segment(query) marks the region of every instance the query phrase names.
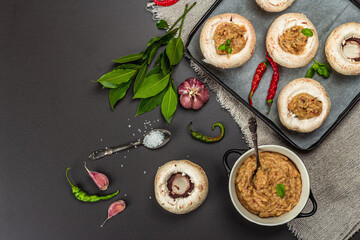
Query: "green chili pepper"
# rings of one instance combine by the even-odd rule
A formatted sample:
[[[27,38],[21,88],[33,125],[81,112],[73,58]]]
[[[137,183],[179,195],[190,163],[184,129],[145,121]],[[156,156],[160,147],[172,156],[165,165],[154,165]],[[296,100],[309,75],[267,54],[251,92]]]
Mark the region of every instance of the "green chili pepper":
[[[213,124],[212,129],[213,131],[215,127],[219,127],[221,131],[219,136],[215,137],[209,137],[192,130],[191,128],[192,122],[190,122],[189,125],[189,129],[191,133],[192,137],[200,141],[207,143],[212,143],[220,141],[224,136],[225,132],[225,128],[224,127],[221,123],[217,123]]]
[[[89,195],[78,187],[73,184],[70,180],[68,176],[68,170],[72,168],[70,167],[68,167],[66,171],[66,177],[70,184],[72,189],[72,192],[78,200],[85,202],[96,202],[102,200],[107,200],[112,198],[116,196],[119,192],[119,190],[114,193],[104,196],[93,195]]]

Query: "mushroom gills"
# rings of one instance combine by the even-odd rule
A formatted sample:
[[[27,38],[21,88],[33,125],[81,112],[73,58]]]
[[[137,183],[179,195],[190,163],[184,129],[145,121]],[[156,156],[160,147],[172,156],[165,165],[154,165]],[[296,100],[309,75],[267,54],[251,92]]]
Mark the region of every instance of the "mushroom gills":
[[[184,198],[190,195],[190,194],[194,188],[194,185],[190,178],[187,174],[178,172],[179,173],[172,174],[168,180],[167,182],[167,186],[169,191],[169,195],[173,198]]]
[[[353,61],[359,62],[360,60],[360,39],[355,37],[352,37],[348,39],[343,41],[342,44],[342,50],[344,55],[348,60]]]

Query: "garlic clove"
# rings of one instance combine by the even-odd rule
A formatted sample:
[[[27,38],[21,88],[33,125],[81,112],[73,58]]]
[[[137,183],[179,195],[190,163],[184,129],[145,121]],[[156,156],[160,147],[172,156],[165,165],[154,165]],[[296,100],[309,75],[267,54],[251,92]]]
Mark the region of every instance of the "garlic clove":
[[[187,94],[183,95],[181,95],[180,98],[180,102],[183,107],[187,109],[191,109],[192,107],[192,103],[193,101],[191,96]]]
[[[121,200],[119,200],[114,202],[109,206],[108,211],[108,218],[104,221],[100,227],[103,227],[104,225],[107,221],[108,220],[119,213],[125,210],[126,206],[126,205],[125,201]]]
[[[107,177],[104,174],[92,171],[89,170],[86,166],[86,162],[84,162],[84,166],[87,171],[89,175],[93,180],[99,189],[103,191],[107,189],[109,185],[109,181]]]

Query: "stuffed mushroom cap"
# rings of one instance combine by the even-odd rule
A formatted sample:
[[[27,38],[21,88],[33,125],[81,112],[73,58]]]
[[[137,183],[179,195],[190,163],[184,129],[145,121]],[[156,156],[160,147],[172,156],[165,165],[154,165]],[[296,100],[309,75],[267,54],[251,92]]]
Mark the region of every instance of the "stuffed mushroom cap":
[[[239,67],[249,61],[253,54],[255,49],[256,41],[256,37],[254,29],[251,23],[244,17],[240,15],[233,13],[225,13],[213,17],[207,20],[203,27],[201,31],[200,38],[200,47],[204,57],[204,62],[215,66],[223,69]],[[239,52],[230,54],[226,54],[220,55],[217,50],[216,44],[214,39],[214,35],[219,25],[226,24],[235,24],[239,27],[243,27],[245,30],[243,37],[245,41],[245,45]]]
[[[360,75],[360,23],[354,22],[349,22],[338,27],[334,29],[327,39],[325,47],[325,53],[328,61],[333,69],[339,73],[345,75]]]
[[[256,3],[264,10],[268,12],[279,12],[283,11],[292,5],[295,0],[256,0]]]
[[[314,26],[308,18],[304,14],[298,13],[286,13],[277,18],[272,24],[269,29],[266,38],[266,47],[268,52],[275,62],[284,67],[291,68],[297,68],[302,67],[310,63],[316,54],[319,45],[318,36],[317,32]],[[288,30],[294,27],[304,28],[312,30],[313,36],[307,38],[303,51],[301,53],[297,54],[285,51],[280,44],[280,37]],[[296,43],[292,44],[290,45],[296,45]]]
[[[331,102],[329,97],[324,87],[320,83],[315,80],[308,78],[300,78],[292,81],[285,86],[281,91],[278,98],[278,107],[279,117],[282,124],[287,128],[294,131],[304,133],[311,132],[320,127],[324,122],[327,118],[330,112],[331,108]],[[299,96],[299,94],[306,94],[311,96],[315,99],[313,101],[321,102],[322,108],[321,113],[317,116],[306,119],[302,119],[298,117],[295,113],[289,110],[289,105],[295,97]],[[311,111],[311,109],[306,109],[307,112]],[[300,103],[303,100],[299,99]]]

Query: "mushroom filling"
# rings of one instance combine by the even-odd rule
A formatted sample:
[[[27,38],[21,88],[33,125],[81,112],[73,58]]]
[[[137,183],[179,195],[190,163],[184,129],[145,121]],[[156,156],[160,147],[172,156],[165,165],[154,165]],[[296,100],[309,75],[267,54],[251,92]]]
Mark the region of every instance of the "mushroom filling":
[[[282,49],[286,52],[297,55],[299,55],[303,53],[306,47],[308,37],[306,36],[302,33],[302,29],[305,29],[301,26],[294,26],[284,31],[286,32],[284,32],[280,37],[279,35],[279,44]]]
[[[360,60],[360,39],[355,37],[352,37],[348,39],[343,41],[342,44],[342,50],[344,55],[348,60],[353,61],[359,62]]]
[[[244,25],[240,26],[231,22],[232,23],[223,23],[217,26],[214,33],[213,39],[215,42],[215,46],[217,54],[221,55],[225,55],[229,52],[225,50],[218,50],[219,46],[223,44],[227,44],[227,39],[230,39],[231,43],[230,46],[232,50],[231,54],[235,54],[239,52],[245,47],[247,39],[246,41],[245,37],[246,29]]]
[[[300,93],[293,97],[288,105],[288,110],[296,115],[300,120],[309,119],[311,118],[320,116],[320,115],[322,111],[322,102],[318,100],[314,97],[311,95],[307,93]]]
[[[184,198],[189,196],[192,191],[194,187],[194,185],[187,174],[178,172],[179,173],[172,174],[168,180],[167,181],[167,186],[169,191],[169,195],[173,198]]]

